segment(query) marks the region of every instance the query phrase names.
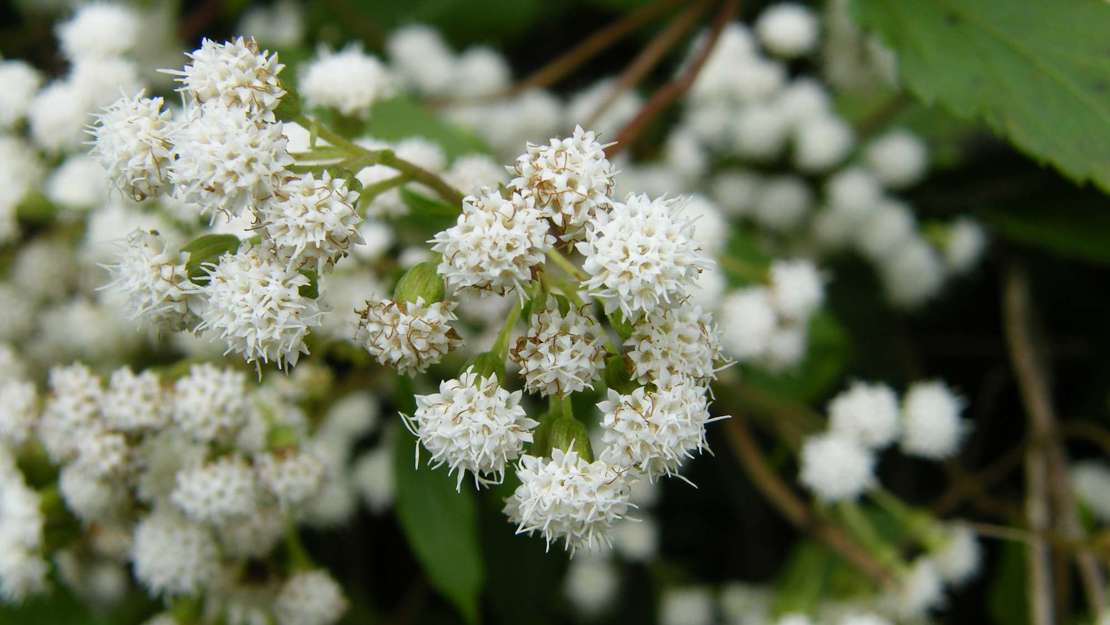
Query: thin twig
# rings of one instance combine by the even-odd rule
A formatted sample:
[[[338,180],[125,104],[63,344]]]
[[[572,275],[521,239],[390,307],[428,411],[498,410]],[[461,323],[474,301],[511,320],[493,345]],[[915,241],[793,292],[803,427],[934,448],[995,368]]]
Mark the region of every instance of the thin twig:
[[[615,143],[606,148],[606,155],[611,158],[633,142],[639,135],[659,114],[682,96],[693,84],[715,47],[725,26],[739,10],[739,0],[724,0],[722,7],[716,16],[710,31],[697,55],[681,74],[654,94],[631,121],[618,133]]]
[[[807,504],[791,490],[789,486],[773,471],[741,418],[735,416],[727,421],[726,430],[731,447],[755,485],[786,519],[798,528],[809,532],[816,538],[880,586],[887,587],[892,583],[891,573],[885,567],[838,526],[827,523],[815,515]]]

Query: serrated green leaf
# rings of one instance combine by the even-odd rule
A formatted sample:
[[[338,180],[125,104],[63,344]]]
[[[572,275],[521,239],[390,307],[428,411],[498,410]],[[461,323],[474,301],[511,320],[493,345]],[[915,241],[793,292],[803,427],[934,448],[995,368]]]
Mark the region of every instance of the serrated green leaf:
[[[898,55],[900,75],[912,92],[929,102],[935,101],[962,117],[981,119],[1024,151],[1055,166],[1074,180],[1090,180],[1110,191],[1110,57],[1106,53],[1106,35],[1110,30],[1110,5],[1093,0],[858,0],[859,15],[864,25],[875,30]]]
[[[479,601],[485,579],[484,566],[479,544],[476,505],[474,492],[466,484],[460,492],[456,492],[456,480],[448,476],[445,468],[433,469],[425,465],[415,468],[413,460],[417,441],[409,432],[401,430],[396,438],[394,460],[397,493],[396,500],[397,516],[408,542],[432,585],[452,603],[468,623],[478,623]]]
[[[186,269],[191,280],[196,280],[206,275],[205,264],[214,262],[225,253],[233,253],[239,248],[240,240],[233,234],[209,234],[198,237],[182,247],[181,251],[189,254]]]

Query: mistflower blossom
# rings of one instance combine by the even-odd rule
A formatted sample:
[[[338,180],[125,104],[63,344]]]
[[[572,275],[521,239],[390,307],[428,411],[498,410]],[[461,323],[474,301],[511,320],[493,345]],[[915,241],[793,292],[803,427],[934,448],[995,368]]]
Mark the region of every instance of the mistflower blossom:
[[[204,465],[183,470],[177,474],[176,486],[169,499],[191,520],[219,526],[238,521],[252,514],[257,508],[256,484],[252,467],[236,455],[228,455]]]
[[[511,70],[504,56],[495,49],[485,46],[472,46],[464,51],[456,60],[454,71],[456,78],[456,87],[459,97],[470,98],[493,95],[507,87],[511,81]]]
[[[773,53],[785,57],[794,57],[803,55],[813,50],[818,42],[818,23],[817,18],[810,9],[803,5],[790,2],[782,2],[765,9],[756,20],[755,31],[763,45]]]
[[[105,430],[87,432],[78,438],[75,465],[92,477],[105,479],[123,477],[129,467],[131,451],[126,437],[122,434]]]
[[[925,616],[929,611],[942,606],[945,602],[943,582],[939,572],[933,561],[927,558],[918,558],[907,573],[902,576],[894,593],[889,599],[893,604],[895,610],[903,619],[919,619]]]
[[[826,433],[812,436],[806,440],[801,452],[801,466],[799,480],[820,500],[830,502],[854,499],[875,484],[874,468],[876,460],[872,451],[853,438],[837,433]]]
[[[955,220],[948,229],[943,246],[943,256],[946,267],[954,273],[964,273],[972,269],[981,257],[986,246],[986,236],[982,226],[972,219],[962,217]]]
[[[367,508],[374,514],[381,514],[392,504],[395,494],[395,488],[393,462],[393,456],[391,445],[387,443],[365,453],[354,463],[351,473],[352,479]]]
[[[172,407],[173,422],[183,431],[198,442],[230,442],[246,422],[248,406],[247,399],[246,374],[232,369],[222,369],[206,363],[191,366],[188,374],[177,381],[174,388]]]
[[[713,596],[709,589],[700,587],[686,587],[669,590],[663,593],[662,600],[659,610],[659,625],[711,625],[714,621],[715,610]]]
[[[787,319],[794,321],[807,321],[824,300],[824,279],[811,261],[805,260],[795,260],[793,261],[775,261],[770,268],[770,288],[769,293],[773,305],[778,313]]]
[[[903,417],[901,447],[904,453],[934,460],[942,460],[955,455],[966,428],[959,417],[966,403],[941,381],[915,383],[908,390],[903,401]]]
[[[332,177],[326,170],[318,181],[312,173],[285,179],[263,206],[261,216],[266,235],[278,248],[283,257],[288,256],[291,267],[298,268],[307,265],[318,273],[330,267],[347,254],[351,246],[362,242],[358,227],[361,220],[357,210],[358,192],[350,189],[346,180]]]
[[[201,525],[191,522],[169,509],[157,509],[136,525],[131,555],[135,577],[153,594],[170,597],[195,594],[203,590],[210,581],[218,577],[220,561],[217,543],[208,529]]]
[[[872,209],[856,230],[855,238],[856,244],[861,252],[870,259],[881,264],[897,253],[916,238],[916,221],[912,211],[908,206],[898,201],[888,199],[881,202]]]
[[[838,206],[867,208],[877,204],[882,196],[882,188],[876,177],[868,170],[862,167],[852,166],[840,170],[828,178],[824,187],[826,199],[831,206]]]
[[[87,115],[93,111],[112,104],[123,94],[139,93],[145,85],[140,77],[137,63],[129,59],[115,57],[100,59],[90,59],[78,61],[72,68],[66,80],[84,100],[84,107]]]
[[[607,533],[612,526],[626,515],[631,507],[629,478],[602,461],[589,462],[573,450],[552,449],[550,459],[527,455],[521,458],[517,471],[521,483],[507,501],[505,511],[511,522],[517,525],[517,533],[541,532],[547,545],[562,540],[569,551],[596,549],[608,543]]]
[[[460,489],[467,472],[473,475],[475,486],[499,483],[503,480],[506,465],[521,454],[524,444],[532,441],[532,431],[539,423],[528,417],[520,403],[522,395],[521,391],[510,392],[502,387],[494,374],[485,378],[471,368],[461,374],[459,378],[441,382],[438,393],[415,396],[416,409],[413,415],[404,417],[405,425],[431,454],[428,464],[434,468],[447,464],[449,475],[458,472],[456,488]],[[416,452],[419,463],[419,447]]]
[[[86,523],[95,523],[118,520],[127,503],[127,494],[120,486],[119,480],[108,479],[94,476],[77,464],[68,464],[60,471],[58,482],[59,492],[68,509],[79,519]]]
[[[203,214],[223,213],[230,218],[240,215],[245,209],[254,207],[273,194],[285,172],[285,167],[294,161],[287,150],[281,124],[260,124],[247,110],[225,107],[217,102],[190,109],[172,134],[174,159],[169,166],[169,178],[174,184],[174,194],[177,199],[194,206]]]
[[[649,517],[639,519],[626,519],[614,527],[611,534],[614,550],[623,558],[632,562],[649,562],[657,555],[659,548],[659,529],[657,523]]]
[[[563,592],[576,610],[587,616],[595,616],[600,614],[613,603],[618,591],[620,579],[619,572],[613,563],[601,557],[584,557],[574,559],[569,563],[563,584]]]
[[[35,95],[42,83],[42,76],[37,70],[27,63],[17,60],[5,60],[0,62],[0,82],[4,87],[0,92],[0,128],[9,128],[25,116]]]
[[[277,54],[261,51],[253,38],[238,37],[234,40],[220,43],[204,38],[200,48],[186,55],[193,61],[181,70],[162,70],[172,75],[184,86],[179,90],[196,103],[217,103],[225,107],[242,109],[245,117],[259,116],[265,121],[274,121],[273,111],[285,93],[277,76],[285,66],[278,62]]]
[[[794,152],[794,162],[800,170],[808,172],[824,172],[835,166],[847,157],[854,145],[854,135],[850,126],[843,120],[831,114],[819,114],[802,120],[795,131]]]
[[[104,167],[95,157],[85,154],[78,154],[69,157],[51,173],[44,186],[44,192],[48,199],[62,208],[71,211],[84,211],[103,205],[109,198],[109,186]],[[63,215],[64,220],[69,215]]]
[[[132,318],[141,318],[155,327],[179,330],[195,325],[197,318],[190,308],[190,302],[194,300],[201,289],[190,280],[186,268],[187,254],[166,252],[166,242],[157,231],[146,231],[137,229],[129,233],[118,262],[107,267],[112,275],[112,281],[103,288],[115,290],[126,298]]]
[[[462,210],[455,225],[436,234],[432,241],[432,250],[441,254],[442,258],[437,270],[444,277],[448,290],[471,288],[503,293],[513,290],[521,291],[532,280],[535,269],[544,263],[546,251],[555,244],[555,238],[548,233],[549,227],[542,213],[535,208],[533,197],[515,193],[507,200],[495,189],[483,189],[478,196],[467,196],[463,201]]]
[[[95,139],[91,154],[103,165],[111,182],[129,197],[137,201],[157,196],[166,186],[169,167],[173,157],[170,139],[171,127],[170,112],[163,109],[163,101],[161,97],[147,98],[141,92],[131,97],[122,97],[96,115],[97,124],[89,131]]]
[[[712,381],[722,360],[719,332],[711,314],[704,312],[699,306],[683,305],[679,307],[656,311],[635,325],[631,335],[623,344],[628,347],[627,358],[632,363],[633,375],[640,383],[661,386],[686,378],[703,385]]]
[[[577,244],[577,250],[586,257],[583,268],[588,276],[581,284],[590,294],[602,299],[607,313],[618,309],[629,320],[638,318],[668,304],[678,303],[692,291],[699,272],[712,266],[712,261],[703,254],[694,239],[694,222],[682,212],[681,203],[663,198],[650,199],[645,195],[631,195],[622,203],[614,203],[611,212],[598,214],[587,229],[586,240]]]
[[[804,180],[794,175],[779,175],[768,179],[760,186],[760,191],[752,209],[752,216],[760,225],[777,232],[788,232],[798,227],[809,213],[814,202],[813,193]]]
[[[601,415],[602,438],[605,448],[599,458],[612,466],[635,468],[645,473],[650,481],[662,475],[675,476],[684,461],[707,448],[705,426],[714,420],[708,415],[707,388],[687,380],[679,380],[673,384],[650,391],[641,386],[626,396],[609,389],[608,398],[597,405]]]
[[[945,527],[945,539],[942,547],[931,554],[933,563],[944,581],[949,584],[956,586],[963,585],[978,573],[981,564],[982,550],[974,529],[965,523],[957,522]]]
[[[35,385],[30,382],[11,379],[0,381],[0,443],[12,447],[17,447],[23,444],[33,434],[33,430],[39,416],[38,407],[38,395]]]
[[[798,365],[806,355],[808,333],[805,324],[779,324],[771,334],[768,342],[766,351],[759,356],[758,363],[763,367],[772,372],[779,372]]]
[[[58,463],[71,459],[77,452],[77,444],[82,435],[97,430],[103,390],[99,379],[86,366],[75,364],[70,366],[51,368],[48,376],[50,395],[46,402],[38,428],[38,434],[52,460]]]
[[[309,278],[290,267],[265,246],[252,246],[239,249],[237,254],[224,254],[216,265],[209,268],[203,295],[206,301],[199,314],[201,322],[197,327],[198,331],[207,330],[220,337],[228,346],[228,350],[240,353],[248,363],[275,362],[279,368],[295,366],[301,355],[309,353],[304,341],[312,328],[320,326],[322,313],[317,300],[303,295],[300,289],[310,284]]]
[[[917,183],[924,177],[928,164],[928,151],[923,141],[909,130],[896,129],[889,132],[873,140],[865,149],[864,156],[868,166],[885,186],[896,189],[907,187]]]
[[[21,473],[6,448],[0,448],[0,551],[0,597],[9,602],[18,602],[33,594],[44,592],[50,567],[40,554],[43,544],[44,519],[39,495],[26,484]]]
[[[276,505],[256,505],[246,517],[240,518],[219,528],[218,535],[222,552],[225,557],[246,559],[266,557],[286,533],[288,518]]]
[[[740,109],[732,123],[732,147],[737,154],[748,159],[759,161],[769,161],[778,157],[784,149],[790,134],[791,122],[785,111],[770,103],[759,103],[746,106]]]
[[[163,392],[159,378],[156,373],[148,370],[136,375],[128,366],[114,371],[109,380],[108,386],[102,397],[101,410],[105,424],[111,429],[123,432],[133,432],[152,431],[160,429],[169,423],[170,415],[168,399]]]
[[[580,310],[571,305],[563,315],[555,305],[533,313],[527,332],[519,338],[510,353],[512,360],[520,366],[526,391],[547,396],[566,395],[592,388],[594,379],[603,371],[606,352],[602,337],[603,331],[597,321],[586,311]]]
[[[278,625],[332,625],[338,621],[347,609],[347,602],[338,583],[325,571],[320,569],[298,573],[284,582],[273,604],[275,617]]]
[[[706,196],[699,194],[688,195],[684,209],[694,222],[694,238],[704,253],[712,257],[718,255],[724,250],[730,236],[730,226],[720,208]]]
[[[367,301],[364,308],[357,312],[360,317],[355,339],[362,345],[383,365],[395,368],[401,373],[410,374],[424,371],[461,343],[461,338],[450,324],[456,320],[453,302],[435,302],[426,304],[421,297],[414,302],[384,300],[376,302]]]
[[[483,187],[495,188],[508,181],[507,171],[491,157],[485,154],[476,153],[461,156],[455,159],[444,176],[445,180],[453,186],[468,194],[477,195]]]
[[[509,186],[525,194],[534,196],[536,205],[553,224],[563,240],[579,239],[584,226],[609,207],[614,175],[612,166],[605,156],[605,146],[597,141],[594,133],[576,126],[573,135],[562,139],[552,138],[547,145],[528,144],[527,152],[518,157],[514,167],[515,175]]]
[[[395,68],[405,80],[419,91],[429,94],[441,94],[455,81],[455,58],[438,32],[427,26],[418,24],[412,24],[392,31],[386,43],[386,49]]]
[[[325,467],[321,461],[312,454],[301,451],[287,449],[256,455],[254,465],[259,482],[276,498],[283,509],[297,506],[305,502],[318,491],[325,477]]]
[[[915,236],[906,242],[890,256],[880,268],[880,277],[887,295],[894,305],[909,308],[921,305],[938,293],[945,280],[944,267],[936,250],[922,239]]]
[[[722,328],[721,343],[725,351],[732,357],[740,361],[750,360],[766,353],[777,325],[776,313],[769,292],[766,288],[754,287],[733,292],[724,298],[719,313]]]
[[[830,93],[824,85],[814,78],[802,76],[794,79],[777,95],[777,103],[780,108],[786,111],[787,115],[795,124],[830,112],[832,109]]]
[[[868,448],[881,449],[892,443],[899,433],[900,407],[895,393],[888,385],[856,382],[832,399],[828,408],[830,428],[834,432],[853,438]]]
[[[27,111],[27,120],[34,143],[48,152],[56,153],[65,150],[75,150],[80,147],[84,139],[88,112],[86,99],[77,86],[68,81],[54,81],[37,93]]]
[[[376,58],[367,54],[357,45],[351,45],[341,51],[334,52],[324,49],[302,69],[298,86],[309,107],[330,107],[347,116],[366,118],[375,102],[392,96],[395,90],[392,77],[386,67]]]
[[[271,5],[254,5],[244,12],[238,24],[238,30],[242,35],[254,37],[278,48],[298,47],[302,42],[306,30],[304,8],[294,0],[279,0]]]
[[[68,59],[75,61],[88,57],[108,58],[118,56],[131,50],[137,42],[140,34],[141,23],[139,15],[132,8],[122,4],[107,2],[93,2],[82,7],[68,20],[57,25],[56,31],[62,50]]]

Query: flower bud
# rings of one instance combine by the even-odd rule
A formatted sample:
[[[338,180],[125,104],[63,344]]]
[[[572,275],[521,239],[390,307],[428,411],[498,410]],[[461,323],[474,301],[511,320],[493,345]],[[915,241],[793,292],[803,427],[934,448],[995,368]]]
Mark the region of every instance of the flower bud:
[[[588,462],[593,462],[594,458],[587,429],[582,422],[570,416],[559,416],[552,421],[548,435],[549,447],[548,451],[558,449],[577,452],[580,457]]]
[[[415,265],[406,271],[394,288],[394,300],[398,302],[414,302],[422,298],[426,304],[442,301],[446,292],[443,281],[437,272],[437,262],[427,261]]]

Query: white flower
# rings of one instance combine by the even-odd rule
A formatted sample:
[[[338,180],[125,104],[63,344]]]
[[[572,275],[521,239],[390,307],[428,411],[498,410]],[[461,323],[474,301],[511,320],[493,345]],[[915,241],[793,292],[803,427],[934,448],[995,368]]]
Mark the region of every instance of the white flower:
[[[16,380],[2,380],[0,384],[0,442],[11,447],[17,447],[23,444],[32,434],[39,415],[37,390],[34,383]]]
[[[735,115],[731,127],[731,140],[733,151],[745,159],[767,162],[778,158],[785,146],[791,130],[791,121],[786,112],[772,102],[751,104],[741,107]],[[740,67],[759,68],[758,64],[745,64]]]
[[[506,503],[505,511],[511,522],[517,525],[517,533],[542,533],[548,546],[553,542],[564,541],[566,548],[572,552],[581,549],[591,550],[608,543],[608,530],[626,514],[631,506],[629,479],[602,461],[588,462],[576,452],[553,448],[550,459],[526,455],[522,457],[516,472],[521,483]]]
[[[852,612],[845,615],[836,622],[836,625],[893,625],[887,619],[875,614]]]
[[[614,173],[604,151],[605,146],[597,141],[594,133],[576,126],[573,135],[562,139],[552,138],[548,145],[528,144],[527,152],[518,157],[515,164],[516,177],[509,184],[516,190],[535,197],[536,205],[554,225],[564,241],[579,238],[583,227],[609,206]]]
[[[367,452],[355,461],[351,472],[354,483],[367,507],[375,514],[380,514],[392,504],[395,494],[392,445],[387,440],[386,444],[381,444]]]
[[[663,593],[660,609],[659,620],[660,625],[711,625],[714,621],[715,608],[712,594],[707,588],[697,587],[686,587],[668,590]]]
[[[39,495],[27,485],[13,458],[5,448],[0,448],[0,521],[0,597],[9,603],[18,603],[30,595],[45,592],[47,588],[47,575],[50,567],[40,554],[43,544],[44,518],[40,508],[41,504]]]
[[[814,264],[807,260],[795,260],[793,261],[775,261],[770,268],[770,296],[775,309],[781,316],[793,321],[807,321],[824,300],[824,280]]]
[[[238,32],[243,35],[253,37],[266,43],[280,48],[295,47],[302,43],[306,27],[305,21],[304,8],[294,0],[279,0],[271,5],[254,5],[244,12],[238,24]]]
[[[186,268],[187,254],[182,253],[174,254],[166,252],[166,243],[157,231],[145,231],[136,229],[127,236],[127,242],[117,263],[108,267],[114,279],[103,288],[116,290],[125,297],[132,318],[141,318],[155,327],[179,330],[195,324],[196,318],[190,309],[190,303],[200,291],[199,287],[190,280]]]
[[[877,263],[885,261],[903,249],[907,243],[916,239],[916,221],[910,207],[901,202],[887,199],[878,203],[872,210],[868,211],[865,218],[856,230],[855,241],[860,251],[866,256]]]
[[[724,349],[730,356],[740,361],[752,360],[766,353],[777,325],[777,321],[769,291],[765,288],[755,287],[736,291],[726,296],[721,304],[719,313],[722,331],[721,342]]]
[[[77,86],[68,81],[54,81],[38,92],[32,101],[27,113],[31,137],[38,146],[51,153],[67,150],[75,150],[80,147],[85,138],[85,131],[89,110],[85,96]]]
[[[485,154],[476,153],[461,156],[455,159],[444,176],[445,180],[453,186],[468,194],[477,195],[483,187],[496,188],[501,184],[508,182],[508,176],[505,169],[491,157]]]
[[[776,232],[788,232],[798,227],[812,208],[814,201],[812,192],[804,180],[792,175],[782,175],[768,178],[761,187],[760,192],[753,208],[753,217],[761,226]]]
[[[792,80],[777,96],[777,104],[792,122],[796,123],[829,113],[832,109],[830,93],[826,87],[817,79],[803,75]]]
[[[903,401],[903,421],[901,446],[904,453],[934,460],[948,459],[955,454],[966,430],[960,418],[965,402],[941,381],[915,383],[908,390]]]
[[[338,52],[334,52],[324,49],[302,69],[298,86],[308,107],[330,107],[347,116],[366,118],[375,102],[392,96],[394,91],[393,79],[384,65],[376,58],[365,53],[359,45],[353,44]]]
[[[847,390],[842,392],[832,399],[828,408],[831,431],[853,438],[868,448],[879,449],[886,447],[897,437],[899,430],[900,408],[896,394],[889,386],[880,383],[874,384],[855,382]]]
[[[269,200],[264,203],[261,215],[266,235],[279,247],[283,258],[287,256],[292,267],[301,267],[307,265],[319,273],[347,255],[351,246],[361,242],[358,227],[361,220],[357,210],[358,192],[349,189],[346,179],[332,178],[326,170],[318,181],[312,173],[285,179]]]
[[[773,53],[785,57],[796,57],[806,54],[814,49],[818,41],[818,17],[806,6],[791,2],[782,2],[773,5],[762,12],[755,23],[755,31],[763,45]]]
[[[626,518],[614,527],[611,533],[614,550],[628,561],[637,562],[649,562],[657,555],[659,542],[659,529],[655,521],[650,518],[636,519],[630,519]]]
[[[137,201],[156,196],[165,188],[169,168],[173,157],[170,139],[170,111],[162,110],[163,98],[145,98],[142,92],[132,97],[121,97],[96,116],[98,122],[90,131],[95,140],[91,154],[99,160],[113,184],[128,196]]]
[[[603,331],[595,319],[586,311],[581,311],[571,305],[564,316],[555,305],[541,311],[533,312],[527,332],[519,338],[510,353],[512,360],[519,364],[527,392],[545,395],[567,395],[593,387],[593,381],[604,367],[605,349],[602,338]]]
[[[71,84],[83,100],[87,118],[93,111],[111,104],[123,94],[138,93],[143,89],[144,85],[139,75],[139,66],[134,60],[115,57],[114,58],[88,59],[78,61],[72,68],[66,81]]]
[[[287,517],[280,509],[273,505],[256,505],[245,518],[240,518],[219,528],[218,536],[223,554],[227,557],[239,559],[262,558],[271,552],[285,534],[287,526]]]
[[[228,455],[204,465],[183,470],[177,474],[176,485],[170,499],[190,520],[219,526],[233,524],[250,515],[257,509],[255,478],[251,467],[239,457]]]
[[[1110,469],[1100,462],[1095,461],[1076,462],[1071,468],[1071,482],[1077,496],[1082,502],[1088,506],[1093,514],[1104,522],[1110,522]]]
[[[296,574],[283,584],[273,604],[274,612],[278,625],[332,625],[337,622],[347,609],[347,602],[338,583],[325,570],[314,570]]]
[[[719,333],[711,314],[703,312],[698,306],[684,305],[678,307],[656,311],[635,325],[631,335],[624,345],[629,348],[626,356],[632,364],[634,377],[642,384],[653,383],[660,387],[683,378],[688,378],[699,384],[707,384],[712,381],[722,359]]]
[[[919,306],[937,294],[945,279],[943,264],[934,248],[916,236],[907,241],[888,258],[880,268],[880,276],[887,295],[896,306],[907,308]]]
[[[982,227],[978,222],[966,217],[960,217],[950,225],[943,245],[943,257],[947,268],[954,273],[964,273],[972,269],[980,259],[986,247],[986,235]]]
[[[868,166],[885,186],[892,188],[903,188],[917,183],[924,177],[928,164],[928,151],[923,141],[909,130],[897,129],[888,132],[872,141],[865,149],[864,156]]]
[[[963,585],[978,573],[981,565],[982,553],[981,547],[973,528],[965,523],[957,522],[945,526],[946,534],[943,546],[932,554],[932,560],[939,573],[944,581],[955,586]]]
[[[87,523],[96,523],[108,520],[115,521],[120,517],[120,512],[126,509],[128,501],[126,492],[120,485],[119,480],[94,476],[77,464],[68,464],[60,471],[58,483],[59,491],[66,506],[77,518]]]
[[[778,372],[799,365],[806,355],[808,334],[806,325],[788,323],[777,326],[769,337],[766,351],[758,358],[758,363],[769,371]]]
[[[455,62],[453,55],[437,31],[424,25],[412,24],[392,31],[386,43],[386,48],[395,68],[404,79],[419,91],[432,95],[444,93],[454,80]]]
[[[275,362],[280,369],[296,364],[301,354],[308,354],[308,349],[304,342],[311,329],[320,325],[322,315],[317,301],[301,294],[301,288],[310,285],[309,278],[289,267],[264,246],[242,247],[237,254],[224,254],[216,265],[210,269],[203,292],[206,302],[200,313],[201,322],[196,329],[211,331],[228,344],[228,350],[240,353],[248,363]]]
[[[285,168],[293,160],[287,151],[281,124],[260,124],[244,109],[225,107],[217,102],[192,109],[178,125],[171,138],[174,145],[174,159],[169,167],[170,179],[174,184],[175,197],[198,208],[201,214],[222,213],[230,217],[237,216],[247,208],[254,208],[258,203],[272,194],[279,184]]]
[[[207,363],[192,366],[187,374],[175,383],[172,411],[173,420],[180,429],[199,442],[230,442],[246,421],[247,405],[246,374],[232,369],[223,369]]]
[[[601,414],[602,440],[606,446],[599,458],[604,462],[619,467],[633,467],[646,473],[650,481],[662,475],[676,475],[684,461],[707,448],[705,425],[711,421],[708,410],[707,391],[705,387],[686,380],[680,380],[670,385],[650,391],[642,387],[625,396],[609,389],[608,398],[597,405]]]
[[[721,209],[704,195],[694,194],[687,197],[684,209],[694,223],[694,239],[705,253],[710,256],[716,256],[724,250],[731,234],[731,230]]]
[[[101,411],[106,425],[111,429],[123,432],[137,432],[158,430],[168,424],[170,415],[168,398],[164,396],[158,375],[152,371],[145,371],[137,375],[127,366],[115,371],[110,377],[108,387],[101,399]]]
[[[432,250],[441,254],[442,260],[437,269],[445,279],[448,289],[474,288],[504,293],[514,289],[520,291],[533,279],[534,270],[544,263],[546,251],[555,244],[555,238],[548,233],[548,224],[541,212],[535,208],[533,197],[514,193],[510,199],[504,199],[496,189],[483,189],[478,196],[467,196],[463,201],[462,210],[455,225],[434,235]]]
[[[828,178],[825,185],[825,193],[828,203],[835,207],[845,207],[859,210],[864,209],[857,214],[865,214],[865,210],[879,203],[882,197],[882,189],[878,180],[869,170],[856,166],[851,166],[840,170]]]
[[[69,20],[59,23],[55,28],[63,52],[69,60],[76,61],[88,57],[108,58],[118,56],[131,50],[135,45],[140,34],[140,17],[132,8],[122,4],[107,2],[94,2],[81,7]]]
[[[651,200],[645,195],[630,195],[624,203],[614,203],[611,212],[598,214],[588,227],[586,240],[577,244],[577,250],[586,257],[583,268],[589,277],[581,284],[591,295],[602,298],[607,313],[619,309],[627,320],[638,318],[668,304],[676,304],[691,292],[699,272],[713,264],[703,255],[694,238],[694,222],[682,212],[681,204],[661,198]]]
[[[571,96],[566,105],[567,126],[586,123],[604,101],[610,97],[616,84],[613,78],[603,78]],[[597,133],[605,136],[613,136],[638,113],[642,106],[642,97],[633,90],[623,90],[620,94],[597,119],[590,123]]]
[[[617,595],[620,579],[619,572],[614,564],[600,557],[584,557],[574,559],[569,563],[563,585],[564,593],[575,609],[587,617],[599,615],[612,604]]]
[[[925,558],[919,558],[913,564],[909,572],[900,579],[893,596],[889,598],[896,612],[905,619],[921,619],[931,610],[942,606],[945,602],[944,590],[941,576],[932,560]]]
[[[751,585],[741,582],[730,582],[721,588],[719,599],[720,610],[724,618],[723,623],[727,625],[763,625],[770,622],[770,615],[771,593],[767,588]]]
[[[447,464],[449,475],[457,471],[457,490],[468,472],[473,475],[476,487],[485,484],[500,483],[503,478],[506,464],[519,456],[525,443],[532,442],[532,431],[539,423],[528,417],[520,403],[521,391],[510,392],[501,387],[496,376],[483,377],[471,368],[461,374],[459,378],[441,382],[438,393],[415,396],[416,410],[412,417],[405,416],[405,424],[431,454],[428,464],[434,468]]]
[[[47,400],[39,426],[39,436],[52,460],[59,462],[71,459],[77,453],[77,443],[82,435],[95,431],[99,426],[101,398],[103,392],[100,379],[91,373],[87,367],[79,364],[52,368],[48,375],[51,394]]]
[[[749,171],[733,169],[724,171],[716,175],[712,181],[712,195],[718,206],[731,216],[740,216],[750,214],[760,193],[762,180],[758,174]]]
[[[805,442],[801,452],[800,481],[822,501],[831,502],[854,499],[875,484],[874,468],[876,461],[872,451],[854,439],[838,433],[826,433],[809,437]]]
[[[130,456],[130,450],[127,439],[123,434],[102,430],[90,432],[78,438],[77,447],[77,456],[74,464],[87,474],[96,478],[112,479],[124,476],[129,468]]]
[[[456,93],[462,98],[469,98],[493,95],[507,87],[511,79],[511,70],[504,56],[494,48],[483,46],[473,46],[464,51],[458,58],[454,68]]]
[[[309,453],[292,450],[280,450],[270,453],[262,453],[255,457],[254,464],[259,480],[278,501],[284,509],[299,506],[305,502],[319,490],[325,477],[325,467],[318,458]]]
[[[158,509],[140,521],[135,530],[131,556],[135,576],[152,594],[168,596],[191,595],[202,591],[217,575],[220,563],[217,544],[210,532],[202,526],[191,522],[169,509]]]
[[[396,368],[399,372],[409,374],[424,371],[461,343],[461,339],[450,323],[456,320],[453,302],[435,302],[426,305],[421,297],[415,302],[382,300],[377,302],[366,302],[364,309],[357,311],[360,318],[355,339],[362,345],[383,365]]]
[[[32,101],[42,82],[42,75],[30,65],[20,60],[6,60],[0,62],[0,83],[5,87],[0,92],[0,128],[8,128],[12,126],[26,115]]]
[[[824,172],[835,166],[845,159],[854,146],[854,134],[850,126],[837,116],[826,113],[812,116],[801,121],[795,132],[794,162],[800,170],[808,172]]]
[[[50,201],[65,209],[72,211],[82,211],[101,206],[108,200],[109,186],[104,167],[96,158],[86,154],[77,154],[69,157],[52,172],[45,183],[44,193]]]
[[[222,43],[204,39],[200,48],[186,55],[193,61],[182,70],[163,70],[169,74],[174,75],[183,86],[180,90],[192,100],[201,104],[211,102],[220,104],[224,107],[243,109],[244,116],[248,118],[258,116],[267,121],[274,121],[273,111],[286,93],[276,75],[285,67],[278,62],[276,53],[271,55],[268,51],[260,51],[255,40],[239,37],[234,40]]]

